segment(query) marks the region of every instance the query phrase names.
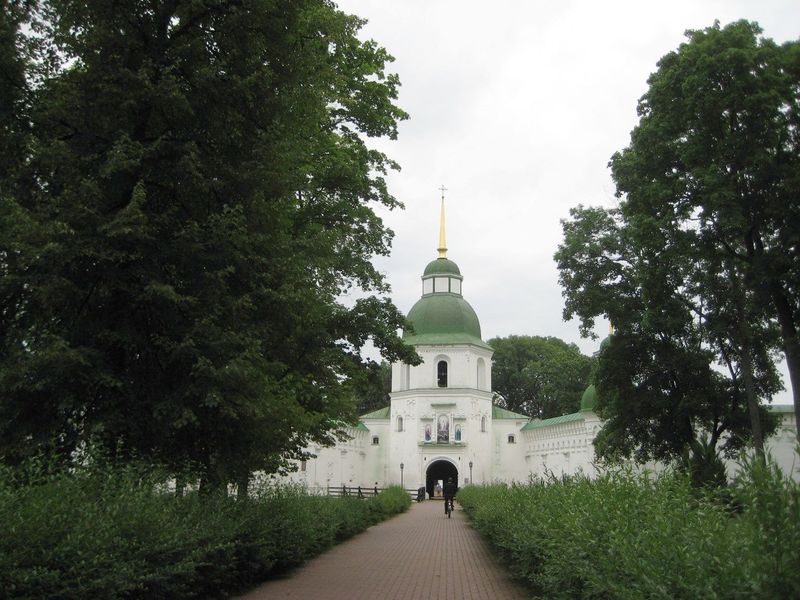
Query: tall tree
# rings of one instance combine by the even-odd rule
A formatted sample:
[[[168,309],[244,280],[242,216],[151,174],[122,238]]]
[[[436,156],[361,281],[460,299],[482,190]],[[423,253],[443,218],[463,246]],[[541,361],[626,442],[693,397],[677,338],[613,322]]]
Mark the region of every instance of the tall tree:
[[[577,346],[554,337],[524,336],[511,335],[506,338],[492,338],[488,343],[494,348],[492,376],[492,384],[495,392],[500,398],[500,402],[505,408],[538,418],[548,418],[574,412],[579,409],[581,396],[589,384],[593,363],[592,359],[581,354]]]
[[[707,447],[730,454],[751,439],[752,431],[742,376],[741,346],[737,328],[731,329],[729,323],[739,317],[732,302],[711,306],[730,290],[729,281],[717,273],[716,282],[708,262],[698,264],[687,246],[688,238],[679,231],[654,227],[652,221],[636,219],[626,223],[620,211],[581,207],[572,211],[573,220],[564,223],[565,238],[556,255],[566,296],[565,318],[577,314],[588,331],[595,315],[604,314],[615,324],[617,332],[602,345],[596,377],[599,395],[596,409],[606,422],[595,444],[600,457],[632,456],[641,461],[675,459],[690,451],[698,461],[708,459]],[[754,323],[750,327],[760,335],[752,339],[754,392],[761,397],[769,397],[780,388],[768,348],[775,342],[771,328]],[[758,417],[768,433],[773,426],[763,407],[757,407]],[[714,368],[715,363],[725,366],[725,373]]]
[[[25,139],[27,107],[25,106],[27,98],[26,70],[30,65],[30,58],[25,51],[24,39],[19,28],[30,20],[30,7],[24,4],[4,0],[0,14],[0,173],[9,173],[18,167],[19,160],[23,155],[19,150],[24,147]]]
[[[618,210],[577,208],[564,226],[565,238],[556,255],[566,298],[565,317],[579,316],[586,332],[597,315],[606,314],[619,329],[618,341],[599,362],[600,409],[610,421],[600,445],[630,453],[637,449],[643,457],[674,455],[689,446],[697,447],[698,430],[730,450],[756,430],[765,415],[756,398],[769,398],[779,388],[772,354],[780,339],[792,372],[793,330],[798,311],[797,266],[798,164],[797,127],[798,43],[779,45],[759,37],[760,29],[753,23],[738,22],[721,29],[718,24],[705,30],[688,32],[689,41],[662,59],[639,106],[640,122],[631,135],[631,146],[612,158],[611,167],[621,201]],[[710,369],[714,361],[725,367],[725,374]],[[749,413],[750,428],[740,417]],[[799,389],[793,375],[795,399]]]
[[[630,146],[612,158],[611,165],[619,194],[627,199],[625,211],[648,215],[694,232],[701,252],[732,265],[738,281],[764,310],[761,317],[778,323],[791,382],[797,423],[800,428],[800,287],[800,128],[800,41],[789,42],[780,46],[760,35],[762,31],[756,23],[740,21],[721,28],[718,23],[704,30],[687,32],[688,42],[664,57],[649,81],[649,90],[639,102],[640,122],[632,134]]]
[[[253,469],[271,469],[313,440],[329,441],[331,423],[355,415],[349,380],[365,367],[359,351],[368,338],[390,359],[416,360],[395,333],[404,320],[389,300],[378,297],[388,286],[369,261],[374,254],[387,254],[392,236],[369,205],[397,206],[382,177],[396,164],[364,143],[366,136],[396,136],[396,123],[407,115],[394,104],[399,79],[384,72],[391,57],[375,43],[355,37],[363,21],[340,12],[328,1],[210,0],[145,0],[123,3],[51,1],[38,3],[32,30],[50,45],[39,58],[61,57],[62,67],[32,86],[32,140],[22,172],[3,176],[3,236],[14,240],[13,255],[4,259],[1,297],[14,299],[0,353],[0,452],[11,461],[55,436],[65,453],[90,436],[116,451],[145,453],[179,468],[188,461],[201,465],[206,483],[246,480]],[[338,299],[353,286],[366,295],[349,308]]]

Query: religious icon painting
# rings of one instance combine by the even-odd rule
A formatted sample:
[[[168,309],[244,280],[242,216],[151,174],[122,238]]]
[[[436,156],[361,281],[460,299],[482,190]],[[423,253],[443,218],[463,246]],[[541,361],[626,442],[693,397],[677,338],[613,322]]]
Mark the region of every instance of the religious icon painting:
[[[447,415],[440,415],[437,422],[437,443],[449,443],[449,419]]]

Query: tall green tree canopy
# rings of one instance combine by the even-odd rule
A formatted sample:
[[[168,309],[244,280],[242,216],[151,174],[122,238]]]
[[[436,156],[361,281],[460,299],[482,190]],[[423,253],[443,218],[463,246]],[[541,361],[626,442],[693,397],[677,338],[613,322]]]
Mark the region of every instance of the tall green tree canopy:
[[[0,210],[2,329],[0,337],[0,454],[13,461],[55,440],[65,454],[89,436],[118,451],[143,453],[178,467],[189,460],[201,465],[208,481],[233,481],[256,469],[273,469],[312,439],[325,440],[333,420],[352,417],[355,409],[348,383],[363,373],[362,345],[370,338],[389,360],[417,358],[394,333],[405,321],[389,300],[379,297],[388,287],[369,259],[388,252],[392,235],[372,208],[400,206],[387,190],[384,174],[396,164],[365,144],[365,137],[396,136],[398,121],[408,116],[395,104],[399,79],[384,70],[391,57],[378,44],[355,37],[363,22],[324,0],[141,0],[126,2],[52,0],[26,3],[4,2],[2,74],[22,84],[12,117],[27,126],[23,142],[16,145],[13,165],[0,173]],[[339,299],[352,288],[363,298],[346,306]]]
[[[390,396],[391,390],[391,365],[382,360],[380,364],[370,365],[370,368],[366,370],[366,376],[359,379],[355,386],[354,392],[358,403],[358,414],[361,415],[383,408],[389,405],[391,400]]]
[[[499,397],[499,401],[505,408],[537,418],[548,418],[579,411],[581,396],[589,384],[594,360],[580,353],[577,346],[554,337],[524,336],[511,335],[505,338],[493,338],[488,342],[494,350],[492,372],[492,388]]]
[[[601,354],[598,374],[600,412],[610,421],[598,445],[627,454],[638,450],[641,458],[671,456],[697,441],[698,431],[731,449],[749,437],[747,398],[769,398],[780,388],[774,368],[774,350],[781,348],[789,364],[796,409],[800,416],[797,321],[800,316],[800,253],[800,140],[798,136],[800,68],[800,44],[793,42],[780,46],[762,37],[758,25],[742,21],[687,33],[688,41],[661,59],[638,106],[640,121],[631,136],[630,146],[613,157],[610,164],[620,200],[618,209],[607,210],[578,207],[564,226],[564,241],[556,254],[566,299],[565,318],[579,317],[586,332],[597,315],[606,315],[619,330],[607,351]],[[711,367],[715,362],[724,368],[722,372]]]

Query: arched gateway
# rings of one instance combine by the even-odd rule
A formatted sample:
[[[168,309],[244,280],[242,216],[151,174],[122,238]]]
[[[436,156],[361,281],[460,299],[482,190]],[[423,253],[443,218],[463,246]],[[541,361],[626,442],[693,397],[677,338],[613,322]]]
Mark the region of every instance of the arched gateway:
[[[432,495],[437,481],[446,482],[448,478],[452,478],[458,485],[458,469],[453,463],[445,459],[431,461],[426,470],[426,490],[430,498]]]

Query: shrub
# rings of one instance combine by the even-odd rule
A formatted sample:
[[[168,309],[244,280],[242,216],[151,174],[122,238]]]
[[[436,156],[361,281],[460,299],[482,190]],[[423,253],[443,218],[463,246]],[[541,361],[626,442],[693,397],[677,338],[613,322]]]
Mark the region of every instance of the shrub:
[[[371,497],[367,500],[370,502],[370,509],[374,516],[374,522],[379,522],[393,515],[406,511],[411,506],[411,499],[407,491],[399,486],[392,486],[384,490],[376,497]]]
[[[467,486],[459,492],[459,500],[473,522],[517,578],[527,584],[536,598],[665,598],[800,598],[800,501],[797,483],[784,477],[776,467],[750,467],[726,495],[712,490],[700,495],[685,475],[671,473],[656,477],[623,472],[605,475],[595,480],[580,478],[533,482],[522,486]],[[731,511],[731,502],[739,509]]]
[[[201,497],[194,492],[178,497],[163,491],[164,473],[143,465],[96,466],[67,473],[29,467],[21,479],[18,473],[0,465],[0,589],[10,598],[180,598],[221,597],[296,565],[377,522],[409,507],[410,499],[392,488],[370,499],[315,497],[296,487],[265,487],[243,502],[229,497]]]

